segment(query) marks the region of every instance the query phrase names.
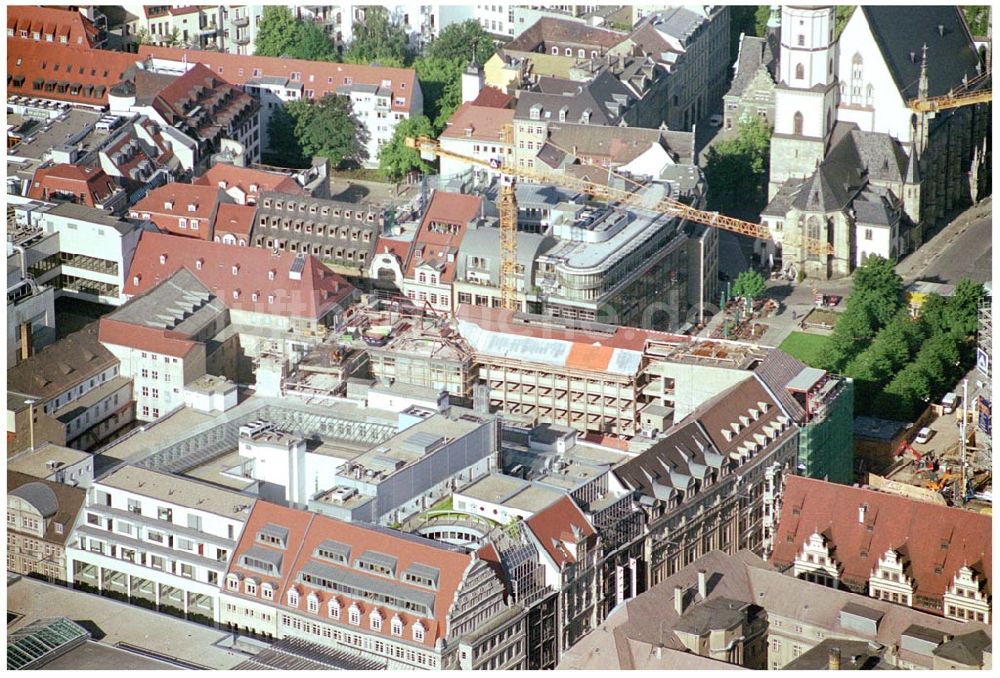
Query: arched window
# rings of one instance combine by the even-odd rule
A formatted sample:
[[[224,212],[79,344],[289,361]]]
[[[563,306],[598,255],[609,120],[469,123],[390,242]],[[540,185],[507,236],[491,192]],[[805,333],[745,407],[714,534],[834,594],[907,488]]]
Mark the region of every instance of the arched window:
[[[376,631],[381,631],[383,618],[381,614],[378,610],[372,610],[369,616],[371,630]]]
[[[288,590],[287,597],[287,601],[289,606],[297,608],[299,604],[299,592],[293,588]]]
[[[566,48],[565,49],[565,56],[569,57],[572,56],[572,49],[568,47]]]
[[[793,121],[793,133],[797,135],[803,135],[803,118],[802,113],[798,111],[794,114]]]
[[[820,233],[821,223],[818,217],[814,216],[810,216],[807,221],[807,238],[814,240],[820,240]]]
[[[391,621],[391,634],[394,636],[401,637],[403,633],[403,623],[401,619],[398,615],[394,615]]]
[[[320,602],[318,596],[314,592],[309,594],[307,598],[307,608],[310,613],[319,613],[319,604]]]
[[[804,79],[804,68],[803,64],[799,63],[800,64],[796,64],[795,71],[795,78],[799,80]]]
[[[412,636],[414,641],[421,642],[424,640],[425,629],[421,622],[417,621],[412,628]]]
[[[328,616],[333,619],[340,619],[341,609],[339,601],[335,598],[331,598],[328,602]]]
[[[360,621],[361,613],[360,609],[357,604],[353,604],[349,609],[349,623],[353,625],[360,625]]]
[[[860,54],[856,52],[853,56],[852,61],[852,79],[859,80],[863,77],[863,59]]]

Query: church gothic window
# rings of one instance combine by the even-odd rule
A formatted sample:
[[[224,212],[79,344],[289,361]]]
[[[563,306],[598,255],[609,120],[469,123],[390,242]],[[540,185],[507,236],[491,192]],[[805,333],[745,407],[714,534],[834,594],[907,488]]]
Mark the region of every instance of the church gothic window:
[[[799,80],[804,79],[804,65],[800,63],[795,66],[795,78]]]
[[[797,111],[794,115],[793,122],[794,125],[793,130],[794,135],[803,135],[803,117],[801,112]]]

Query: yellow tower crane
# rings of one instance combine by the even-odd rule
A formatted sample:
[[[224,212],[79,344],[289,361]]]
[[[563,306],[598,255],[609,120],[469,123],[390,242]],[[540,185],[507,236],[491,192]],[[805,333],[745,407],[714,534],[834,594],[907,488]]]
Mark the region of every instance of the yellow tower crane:
[[[483,167],[488,167],[505,175],[499,198],[501,260],[500,290],[501,308],[517,311],[516,278],[516,233],[517,211],[513,179],[522,179],[541,184],[553,185],[587,194],[594,199],[617,203],[621,206],[648,210],[660,213],[672,213],[682,219],[752,237],[774,241],[775,237],[766,226],[695,208],[668,197],[652,197],[642,192],[631,192],[568,175],[551,175],[539,173],[532,170],[473,157],[443,149],[437,140],[429,137],[410,138],[405,139],[406,146],[419,151],[423,159],[448,158]],[[786,245],[801,247],[811,253],[834,255],[834,247],[826,241],[804,237],[799,239],[786,233],[781,241]],[[501,137],[509,139],[510,129],[504,129]]]

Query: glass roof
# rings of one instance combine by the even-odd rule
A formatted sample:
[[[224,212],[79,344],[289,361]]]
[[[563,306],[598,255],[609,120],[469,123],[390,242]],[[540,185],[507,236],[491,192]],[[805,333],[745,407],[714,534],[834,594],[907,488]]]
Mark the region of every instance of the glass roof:
[[[15,670],[40,667],[44,662],[45,657],[52,655],[68,644],[79,644],[89,637],[87,630],[67,618],[51,618],[36,621],[10,634],[7,645],[7,670]]]

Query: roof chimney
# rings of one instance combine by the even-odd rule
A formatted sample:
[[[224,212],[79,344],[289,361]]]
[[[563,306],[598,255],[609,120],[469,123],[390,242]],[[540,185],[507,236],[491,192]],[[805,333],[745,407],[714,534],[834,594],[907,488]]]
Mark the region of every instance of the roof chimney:
[[[840,671],[841,656],[839,647],[831,647],[828,656],[828,670],[835,671]]]
[[[700,599],[703,601],[707,598],[707,585],[706,570],[698,570],[698,591]]]
[[[945,29],[944,25],[940,24],[937,27],[940,36],[944,36]]]
[[[678,615],[683,614],[684,608],[684,589],[680,586],[674,586],[674,603],[675,609]]]

